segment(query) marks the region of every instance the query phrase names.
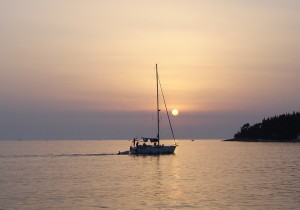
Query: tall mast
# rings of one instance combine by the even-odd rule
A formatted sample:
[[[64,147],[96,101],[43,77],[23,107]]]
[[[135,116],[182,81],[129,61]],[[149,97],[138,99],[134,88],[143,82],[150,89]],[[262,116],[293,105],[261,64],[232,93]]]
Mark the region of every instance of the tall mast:
[[[159,86],[158,82],[159,83],[158,73],[157,64],[156,65],[156,87],[157,103],[157,133],[158,145],[160,145],[160,129],[159,122],[160,124],[159,115],[159,94],[158,96],[159,89],[158,91],[159,87],[157,86]]]

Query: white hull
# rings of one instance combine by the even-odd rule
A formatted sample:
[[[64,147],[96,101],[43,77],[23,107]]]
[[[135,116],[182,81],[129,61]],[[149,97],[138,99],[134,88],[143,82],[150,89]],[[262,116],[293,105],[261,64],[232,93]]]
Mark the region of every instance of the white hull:
[[[141,154],[142,155],[155,155],[170,154],[174,154],[175,148],[176,150],[176,145],[168,146],[161,145],[159,146],[152,146],[148,145],[146,146],[130,147],[130,154],[137,155]]]

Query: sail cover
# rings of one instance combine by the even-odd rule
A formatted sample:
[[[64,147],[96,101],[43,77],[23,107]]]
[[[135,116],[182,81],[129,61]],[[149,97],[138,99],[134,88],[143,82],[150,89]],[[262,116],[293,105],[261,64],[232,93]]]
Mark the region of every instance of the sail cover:
[[[149,141],[153,143],[154,142],[158,142],[158,138],[154,138],[142,137],[142,138],[144,142],[148,142],[148,140],[151,140]]]

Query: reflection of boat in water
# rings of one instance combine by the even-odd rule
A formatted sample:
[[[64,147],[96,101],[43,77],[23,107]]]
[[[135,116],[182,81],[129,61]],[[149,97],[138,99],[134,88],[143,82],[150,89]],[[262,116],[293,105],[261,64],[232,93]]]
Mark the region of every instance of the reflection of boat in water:
[[[173,130],[168,112],[166,104],[164,95],[162,89],[158,74],[157,65],[156,63],[156,97],[157,107],[156,111],[157,119],[157,137],[153,138],[143,137],[139,140],[135,138],[132,140],[133,144],[130,148],[129,153],[132,154],[136,155],[140,154],[147,155],[170,154],[174,154],[174,152],[177,146],[175,139]],[[174,141],[174,145],[168,145],[160,144],[160,122],[159,118],[160,114],[159,101],[159,89],[161,91],[165,107],[166,112],[168,117],[170,127],[173,137]]]

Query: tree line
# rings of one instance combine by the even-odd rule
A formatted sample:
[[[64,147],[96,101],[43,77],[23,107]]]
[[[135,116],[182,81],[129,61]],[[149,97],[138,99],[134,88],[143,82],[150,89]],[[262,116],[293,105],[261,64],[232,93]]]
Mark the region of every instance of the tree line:
[[[297,139],[300,134],[300,112],[294,112],[291,114],[284,114],[277,116],[272,117],[262,120],[262,122],[251,125],[248,123],[244,124],[240,129],[234,136],[235,139],[254,139],[277,140],[292,140]]]

